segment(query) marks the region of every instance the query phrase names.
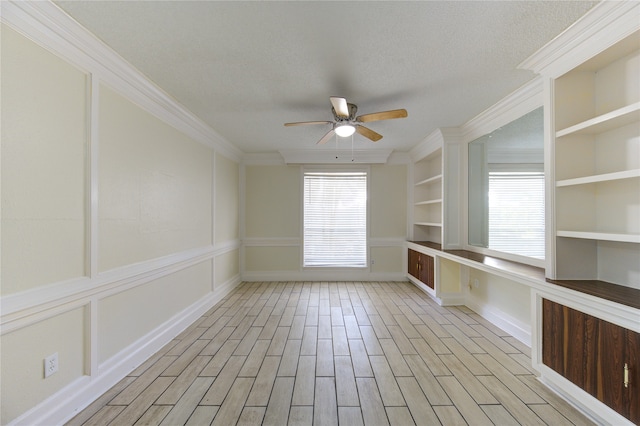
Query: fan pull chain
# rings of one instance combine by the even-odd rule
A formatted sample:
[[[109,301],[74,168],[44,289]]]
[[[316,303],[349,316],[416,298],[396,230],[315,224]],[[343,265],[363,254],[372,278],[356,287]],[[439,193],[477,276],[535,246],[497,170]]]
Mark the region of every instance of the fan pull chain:
[[[351,161],[354,162],[354,138],[352,133],[351,138]]]

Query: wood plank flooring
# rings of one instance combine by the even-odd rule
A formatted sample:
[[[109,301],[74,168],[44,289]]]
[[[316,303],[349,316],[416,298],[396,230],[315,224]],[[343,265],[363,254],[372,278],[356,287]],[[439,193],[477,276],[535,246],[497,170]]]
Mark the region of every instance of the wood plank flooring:
[[[530,349],[465,307],[441,307],[409,282],[290,282],[284,283],[244,283],[155,355],[70,421],[68,425],[436,425],[589,425],[589,420],[537,381],[531,368]]]

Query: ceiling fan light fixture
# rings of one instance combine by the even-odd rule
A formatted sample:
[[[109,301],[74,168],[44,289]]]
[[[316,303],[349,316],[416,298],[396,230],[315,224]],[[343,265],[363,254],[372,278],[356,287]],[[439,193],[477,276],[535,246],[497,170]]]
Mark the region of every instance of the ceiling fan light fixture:
[[[356,127],[349,123],[337,123],[335,126],[334,130],[337,135],[341,137],[347,137],[353,135],[355,132],[355,128]]]

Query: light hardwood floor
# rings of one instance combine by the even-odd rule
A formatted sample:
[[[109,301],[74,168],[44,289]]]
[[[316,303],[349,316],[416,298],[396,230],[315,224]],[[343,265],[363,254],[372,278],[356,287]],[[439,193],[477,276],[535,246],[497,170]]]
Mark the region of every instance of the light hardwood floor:
[[[465,307],[440,307],[409,282],[339,282],[301,283],[244,283],[155,355],[70,421],[69,425],[319,425],[485,425],[584,425],[593,423],[538,382],[531,367],[530,349]]]

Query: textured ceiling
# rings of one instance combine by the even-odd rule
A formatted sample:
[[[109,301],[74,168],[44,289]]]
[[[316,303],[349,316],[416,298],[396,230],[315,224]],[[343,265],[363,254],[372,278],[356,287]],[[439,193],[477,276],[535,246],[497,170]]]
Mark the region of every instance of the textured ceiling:
[[[329,125],[284,128],[283,122],[332,119],[329,96],[341,96],[358,106],[360,114],[400,108],[408,109],[409,118],[371,123],[367,126],[383,135],[383,139],[375,144],[356,134],[354,142],[356,148],[410,150],[437,127],[459,126],[534,77],[531,72],[516,69],[517,65],[566,28],[596,3],[583,1],[490,1],[358,2],[136,1],[64,1],[57,4],[230,142],[246,153],[271,152],[282,149],[335,149],[333,142],[321,147],[314,144],[330,129]]]

